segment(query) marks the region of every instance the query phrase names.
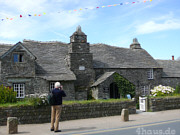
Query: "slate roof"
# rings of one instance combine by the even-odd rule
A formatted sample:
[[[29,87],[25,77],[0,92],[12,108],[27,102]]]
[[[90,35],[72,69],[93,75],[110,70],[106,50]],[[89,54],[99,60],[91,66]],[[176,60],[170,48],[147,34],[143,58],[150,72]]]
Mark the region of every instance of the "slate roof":
[[[0,44],[0,56],[1,56],[9,50],[13,45],[7,44]]]
[[[158,64],[148,52],[143,49],[135,49],[116,47],[103,44],[94,44],[90,46],[91,52],[92,54],[93,52],[94,68],[160,68],[159,64]]]
[[[36,56],[36,66],[37,68],[36,73],[38,76],[43,78],[47,80],[76,80],[76,78],[74,74],[68,67],[65,59],[67,54],[68,54],[68,44],[67,44],[60,42],[41,42],[29,40],[24,40],[23,45],[27,48]]]
[[[68,54],[68,48],[69,44],[60,42],[42,42],[30,40],[24,40],[22,44],[37,58],[36,61],[36,75],[48,80],[56,79],[59,80],[75,80],[76,78],[74,74],[68,67],[65,59],[67,54]],[[123,48],[111,46],[103,44],[93,44],[91,45],[90,46],[90,52],[93,53],[93,64],[94,68],[161,68],[157,62],[153,59],[151,55],[147,54],[149,53],[143,49],[139,49]],[[1,52],[0,54],[1,56],[12,46],[1,46],[0,44],[0,48]]]
[[[92,86],[93,88],[93,86],[97,86],[103,82],[109,77],[115,73],[115,71],[113,72],[106,72],[100,77],[98,79]]]
[[[162,77],[180,77],[180,61],[172,60],[156,60],[161,66],[163,68],[163,72]]]

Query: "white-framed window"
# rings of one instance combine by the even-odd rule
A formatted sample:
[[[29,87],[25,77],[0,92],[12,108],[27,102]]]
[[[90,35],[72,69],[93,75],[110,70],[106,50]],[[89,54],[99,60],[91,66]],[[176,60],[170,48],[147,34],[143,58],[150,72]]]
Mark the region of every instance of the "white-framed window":
[[[149,69],[147,73],[148,77],[148,79],[153,79],[154,77],[153,73],[153,69]]]
[[[141,92],[141,96],[146,96],[150,94],[150,91],[149,86],[141,86],[140,88]]]
[[[24,98],[25,96],[25,84],[21,83],[16,83],[18,84],[14,84],[13,87],[14,91],[18,93],[17,94],[16,98]]]
[[[50,82],[50,87],[49,85],[50,90],[49,88],[50,91],[55,88],[55,82]]]

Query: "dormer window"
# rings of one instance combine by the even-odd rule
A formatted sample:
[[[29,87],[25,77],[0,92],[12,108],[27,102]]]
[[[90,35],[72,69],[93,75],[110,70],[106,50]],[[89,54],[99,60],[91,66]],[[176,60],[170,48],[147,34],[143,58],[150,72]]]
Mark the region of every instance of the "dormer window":
[[[13,55],[13,59],[14,63],[17,63],[24,62],[23,54],[21,53],[14,53]]]

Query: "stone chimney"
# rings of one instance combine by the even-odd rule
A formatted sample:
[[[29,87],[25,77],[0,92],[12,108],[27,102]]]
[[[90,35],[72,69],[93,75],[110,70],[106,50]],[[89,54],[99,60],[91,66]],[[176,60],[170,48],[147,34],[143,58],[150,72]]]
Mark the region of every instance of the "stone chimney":
[[[133,42],[130,46],[131,49],[141,49],[140,43],[138,41],[136,37],[135,39],[134,37]]]
[[[174,54],[172,57],[172,60],[174,60]]]

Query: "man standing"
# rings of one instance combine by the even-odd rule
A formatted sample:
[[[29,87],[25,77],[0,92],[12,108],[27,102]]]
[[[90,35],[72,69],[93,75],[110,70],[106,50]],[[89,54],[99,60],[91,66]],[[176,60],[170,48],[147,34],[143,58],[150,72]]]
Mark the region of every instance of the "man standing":
[[[57,132],[61,132],[61,130],[59,130],[59,121],[62,108],[62,97],[66,97],[66,95],[64,91],[63,90],[63,86],[58,82],[56,82],[55,85],[55,87],[52,91],[53,97],[55,101],[53,105],[51,107],[51,131]]]

